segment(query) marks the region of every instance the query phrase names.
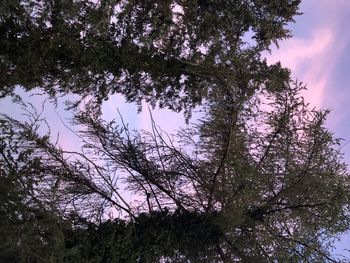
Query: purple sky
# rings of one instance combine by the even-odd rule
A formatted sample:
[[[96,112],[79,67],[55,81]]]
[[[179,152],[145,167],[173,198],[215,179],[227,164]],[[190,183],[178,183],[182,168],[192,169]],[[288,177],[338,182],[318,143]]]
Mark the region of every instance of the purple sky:
[[[320,108],[325,108],[333,110],[328,119],[328,126],[337,136],[345,139],[345,142],[350,140],[350,110],[346,109],[350,101],[350,76],[349,72],[350,66],[350,0],[304,0],[301,6],[302,15],[296,18],[296,23],[291,25],[294,37],[281,43],[279,50],[274,50],[268,60],[272,62],[281,61],[284,66],[289,67],[292,71],[292,76],[307,85],[308,89],[305,93],[306,100],[313,106]],[[342,148],[347,152],[346,159],[350,164],[350,146]]]
[[[344,139],[342,151],[345,153],[345,160],[350,165],[350,143],[348,144],[350,137],[350,65],[350,0],[304,0],[301,6],[302,15],[296,18],[296,23],[291,25],[294,37],[281,43],[279,50],[273,50],[272,54],[267,60],[271,62],[281,61],[282,65],[289,67],[292,71],[292,77],[307,84],[308,89],[305,93],[306,100],[314,107],[332,109],[327,122],[329,128],[335,133],[336,137],[340,137]],[[350,249],[350,234],[341,236],[341,240],[335,243],[336,250],[333,253],[345,255],[350,259],[350,252],[343,249]]]
[[[332,110],[328,118],[328,127],[335,133],[336,137],[344,138],[344,150],[346,163],[350,163],[350,143],[346,144],[350,139],[350,28],[350,0],[304,0],[301,6],[302,15],[296,18],[296,23],[289,25],[293,32],[294,37],[281,43],[279,49],[273,49],[272,54],[268,56],[268,62],[282,61],[282,65],[291,69],[293,77],[306,84],[308,89],[305,93],[306,101],[318,108],[327,108]],[[117,107],[132,128],[150,128],[148,109],[144,106],[144,112],[137,115],[135,106],[125,104],[124,99],[118,96],[113,96],[104,106],[103,110],[106,120],[117,116]],[[70,149],[75,149],[77,140],[71,132],[62,125],[52,106],[48,104],[45,114],[49,119],[54,133],[60,131],[61,135],[61,145]],[[156,123],[163,129],[170,132],[183,125],[183,115],[162,110],[153,113]],[[343,249],[350,248],[350,235],[344,235],[340,242],[336,243],[336,253],[345,254],[350,258],[350,253],[346,253]],[[16,108],[6,99],[1,102],[0,112],[8,113],[15,117],[20,111]],[[59,106],[57,110],[63,117],[69,117],[69,113],[63,111],[64,106]],[[39,106],[42,99],[34,96],[28,99]]]

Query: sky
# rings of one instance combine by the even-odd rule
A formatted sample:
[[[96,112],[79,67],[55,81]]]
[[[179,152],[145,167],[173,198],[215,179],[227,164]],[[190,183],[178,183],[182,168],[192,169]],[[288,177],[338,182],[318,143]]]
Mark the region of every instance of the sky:
[[[331,111],[327,121],[328,128],[338,137],[343,138],[342,149],[346,163],[350,164],[350,120],[350,31],[349,27],[350,23],[350,0],[303,0],[300,10],[303,14],[295,19],[297,23],[289,25],[293,34],[293,38],[281,43],[279,49],[273,49],[271,55],[267,58],[270,63],[281,61],[282,65],[291,69],[292,73],[292,77],[306,84],[308,89],[304,94],[306,100],[310,105],[319,109],[330,109]],[[339,241],[334,244],[336,248],[333,253],[343,255],[350,259],[350,253],[345,249],[350,249],[350,233],[342,235]]]
[[[308,89],[304,94],[306,100],[310,105],[319,109],[331,109],[326,126],[337,136],[344,139],[342,147],[345,161],[350,164],[350,58],[350,0],[303,0],[300,11],[304,14],[295,18],[296,23],[288,25],[293,34],[293,38],[280,42],[279,49],[273,47],[271,55],[267,55],[267,59],[270,64],[281,60],[282,65],[291,69],[293,78],[306,84]],[[104,117],[109,120],[117,116],[117,108],[132,128],[150,128],[149,115],[146,104],[144,106],[144,111],[138,115],[135,105],[126,104],[121,96],[114,96],[106,102],[103,108]],[[56,112],[67,122],[70,116],[64,109],[61,103],[55,109],[51,103],[46,103],[44,114],[50,121],[53,131],[60,131],[61,137],[61,146],[70,150],[76,148],[77,139],[71,131],[65,127]],[[153,111],[153,116],[156,122],[162,129],[171,132],[180,126],[184,126],[183,115],[163,110]],[[335,243],[336,249],[334,253],[345,255],[350,258],[350,253],[343,250],[347,248],[350,249],[350,234],[342,236],[339,242]],[[15,116],[19,114],[19,109],[14,108],[10,101],[6,99],[1,102],[0,111]],[[40,105],[42,101],[42,96],[29,96],[28,94],[23,97],[36,105]]]
[[[281,43],[279,50],[273,50],[272,54],[267,60],[271,62],[281,61],[283,65],[291,69],[293,77],[306,84],[308,89],[304,94],[307,101],[313,106],[320,108],[326,108],[332,111],[328,119],[329,128],[335,132],[337,136],[344,138],[346,141],[350,139],[350,109],[347,111],[347,105],[350,101],[350,91],[349,87],[350,75],[348,72],[350,64],[350,31],[348,28],[350,21],[350,0],[304,0],[301,5],[301,11],[304,14],[296,18],[296,24],[290,24],[294,37]],[[350,160],[350,155],[348,155],[346,160]]]

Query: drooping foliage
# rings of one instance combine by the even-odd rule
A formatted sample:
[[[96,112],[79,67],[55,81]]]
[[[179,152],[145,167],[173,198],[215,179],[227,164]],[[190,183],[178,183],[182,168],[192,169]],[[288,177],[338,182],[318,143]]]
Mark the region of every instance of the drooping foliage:
[[[12,125],[1,119],[0,131],[1,135],[0,142],[0,193],[0,218],[1,222],[0,231],[1,240],[0,249],[0,262],[59,262],[63,258],[64,250],[64,242],[62,229],[66,225],[58,215],[52,196],[56,193],[52,183],[54,179],[59,181],[59,177],[51,177],[45,174],[49,172],[40,160],[40,156],[33,154],[34,149],[28,145],[31,143],[20,133],[16,134],[17,130],[12,129]]]

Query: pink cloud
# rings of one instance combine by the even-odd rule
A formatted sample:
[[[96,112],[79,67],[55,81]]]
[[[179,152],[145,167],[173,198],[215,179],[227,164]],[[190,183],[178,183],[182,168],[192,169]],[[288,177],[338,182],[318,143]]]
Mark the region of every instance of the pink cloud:
[[[281,61],[282,65],[291,69],[292,73],[292,77],[307,84],[308,89],[304,95],[309,103],[315,106],[319,107],[322,103],[324,92],[328,82],[330,73],[335,61],[329,55],[333,47],[335,38],[334,34],[330,28],[323,28],[321,29],[315,29],[311,37],[306,39],[296,38],[292,39],[281,44],[280,49],[273,51],[272,55],[267,57],[267,61],[270,63]]]
[[[270,63],[281,61],[282,65],[291,69],[293,78],[307,84],[308,90],[303,94],[308,102],[313,106],[320,108],[324,103],[327,88],[332,87],[331,82],[333,71],[349,39],[349,34],[339,30],[341,21],[350,7],[350,1],[346,1],[340,0],[330,5],[329,1],[323,0],[319,1],[311,0],[304,5],[301,11],[304,12],[303,8],[306,9],[304,16],[308,16],[313,22],[305,25],[305,31],[310,33],[308,37],[304,38],[300,38],[294,37],[280,44],[280,49],[272,50],[272,55],[267,55],[267,61]],[[314,9],[309,14],[310,7]]]

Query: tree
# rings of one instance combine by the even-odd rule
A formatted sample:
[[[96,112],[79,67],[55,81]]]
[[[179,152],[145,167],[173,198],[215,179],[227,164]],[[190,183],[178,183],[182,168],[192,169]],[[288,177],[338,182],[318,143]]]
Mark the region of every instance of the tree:
[[[86,1],[3,1],[0,16],[1,97],[11,94],[17,84],[29,90],[38,87],[53,97],[71,92],[93,100],[81,111],[75,110],[74,122],[82,128],[79,135],[84,145],[81,151],[66,151],[53,142],[51,133],[38,132],[45,122],[37,112],[28,109],[28,122],[21,122],[4,115],[0,116],[0,177],[2,189],[0,200],[1,234],[7,238],[0,249],[2,260],[22,262],[158,262],[273,262],[280,261],[303,262],[333,262],[328,245],[332,237],[349,229],[349,177],[338,150],[340,141],[323,126],[328,111],[311,110],[299,95],[304,86],[291,81],[289,71],[278,64],[268,66],[259,53],[290,34],[284,27],[297,13],[299,1],[213,1],[209,0],[187,1],[101,1],[97,3]],[[201,103],[204,116],[193,125],[173,136],[165,134],[153,121],[151,131],[131,131],[121,117],[109,123],[100,118],[99,105],[112,93],[121,93],[130,101],[149,101],[153,105],[183,111],[188,118],[193,107]],[[250,44],[244,41],[248,33],[253,35]],[[136,200],[130,200],[130,193],[137,195]],[[109,212],[113,220],[105,220]]]
[[[3,117],[1,123],[11,130],[14,137],[21,138],[18,149],[31,149],[30,159],[39,160],[37,166],[44,177],[40,178],[36,189],[39,200],[54,200],[56,214],[67,219],[73,214],[83,217],[89,215],[91,219],[81,226],[74,227],[65,235],[66,249],[78,251],[74,254],[77,258],[86,256],[83,250],[98,242],[100,249],[90,251],[90,259],[117,261],[125,258],[150,262],[164,261],[173,262],[201,261],[212,262],[269,262],[278,261],[333,262],[328,245],[332,237],[349,229],[349,177],[338,149],[339,141],[323,126],[328,111],[317,111],[309,108],[298,94],[304,87],[300,84],[291,82],[288,89],[277,92],[262,88],[249,95],[234,87],[228,87],[206,102],[205,117],[191,128],[183,130],[175,137],[168,137],[154,124],[151,132],[130,131],[123,121],[104,122],[98,115],[87,112],[79,112],[74,121],[84,127],[80,135],[85,144],[81,152],[67,152],[50,143],[48,135],[43,137],[36,132],[34,123],[25,124]],[[100,217],[104,210],[111,207],[127,219],[102,223]],[[126,191],[136,194],[138,202],[128,202]],[[41,191],[48,182],[57,182],[46,192]],[[13,152],[11,145],[3,147],[3,152]],[[4,157],[1,161],[2,167],[9,167]]]
[[[0,234],[2,238],[0,246],[0,262],[60,262],[63,257],[65,248],[64,244],[63,229],[69,226],[59,216],[55,208],[52,196],[56,193],[49,179],[58,180],[49,176],[44,174],[49,171],[41,164],[40,156],[32,156],[33,150],[28,144],[27,139],[21,136],[24,134],[16,134],[11,124],[1,119],[0,158],[0,186],[1,190],[0,199],[0,217],[1,223],[0,230]]]
[[[214,1],[210,0],[162,1],[97,1],[99,2],[62,0],[58,1],[42,1],[23,0],[19,1],[2,1],[0,17],[1,97],[12,93],[15,86],[20,85],[28,90],[38,87],[52,96],[63,94],[72,93],[91,98],[91,106],[97,106],[112,93],[122,93],[128,101],[136,101],[140,106],[142,100],[178,111],[184,109],[189,117],[190,110],[218,88],[228,78],[259,80],[263,83],[276,70],[284,71],[278,66],[269,66],[260,57],[260,52],[269,48],[270,43],[291,36],[285,27],[297,13],[300,0],[266,1]],[[245,42],[245,37],[251,33],[252,37],[250,43]],[[243,76],[239,72],[244,72],[249,75]],[[242,82],[240,88],[246,88]]]

